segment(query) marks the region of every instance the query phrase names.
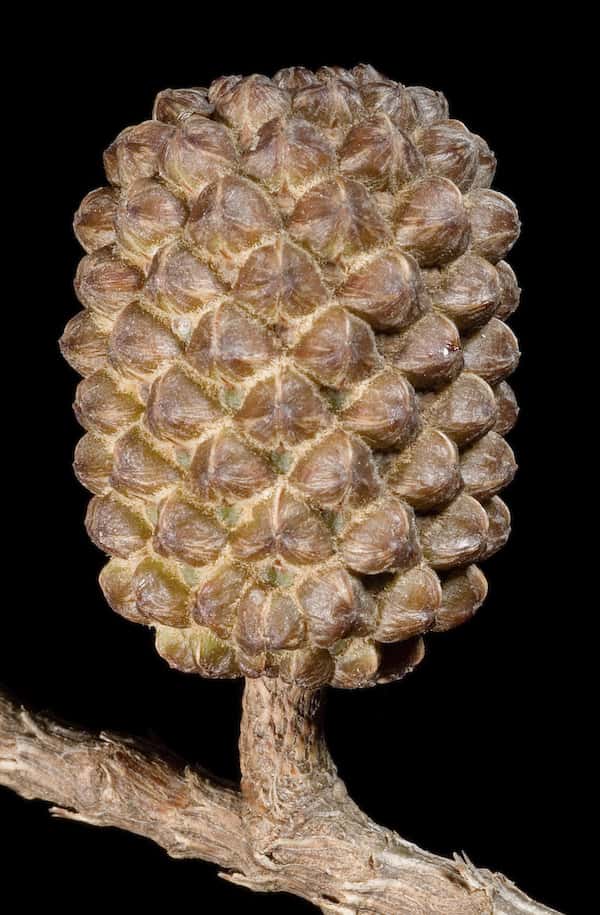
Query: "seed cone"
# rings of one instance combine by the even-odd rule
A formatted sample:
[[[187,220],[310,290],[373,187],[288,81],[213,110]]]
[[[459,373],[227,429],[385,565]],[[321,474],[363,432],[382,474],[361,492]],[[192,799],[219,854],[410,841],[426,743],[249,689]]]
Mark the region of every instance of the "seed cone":
[[[516,401],[506,380],[520,357],[515,337],[504,322],[518,305],[519,291],[512,269],[502,260],[520,232],[515,206],[490,188],[496,162],[486,143],[449,115],[444,96],[420,87],[403,87],[364,65],[351,70],[289,68],[273,76],[223,77],[206,89],[166,90],[156,100],[152,119],[123,131],[104,154],[108,186],[89,193],[75,216],[75,233],[87,253],[78,267],[75,288],[84,309],[68,323],[61,341],[62,353],[81,376],[74,407],[86,434],[76,448],[75,471],[94,495],[85,520],[89,536],[110,558],[100,581],[110,607],[127,618],[156,628],[158,652],[174,667],[212,677],[276,675],[304,685],[366,686],[399,678],[421,660],[423,632],[448,629],[471,617],[485,598],[487,582],[475,563],[501,548],[509,535],[510,515],[497,493],[514,477],[514,456],[503,438],[517,419]]]

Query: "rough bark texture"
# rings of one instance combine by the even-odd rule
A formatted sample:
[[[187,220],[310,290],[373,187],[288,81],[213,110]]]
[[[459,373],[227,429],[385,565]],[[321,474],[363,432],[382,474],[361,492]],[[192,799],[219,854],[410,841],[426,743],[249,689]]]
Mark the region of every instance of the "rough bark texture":
[[[97,737],[28,713],[6,698],[0,698],[0,782],[26,798],[40,798],[53,804],[52,814],[102,826],[115,826],[153,839],[173,857],[201,858],[219,864],[226,879],[255,890],[291,892],[308,900],[330,915],[541,915],[554,911],[529,899],[501,875],[478,869],[457,855],[452,861],[427,853],[371,821],[349,798],[324,742],[320,721],[320,693],[289,686],[275,679],[246,681],[240,744],[242,774],[241,792],[145,743],[102,733]]]

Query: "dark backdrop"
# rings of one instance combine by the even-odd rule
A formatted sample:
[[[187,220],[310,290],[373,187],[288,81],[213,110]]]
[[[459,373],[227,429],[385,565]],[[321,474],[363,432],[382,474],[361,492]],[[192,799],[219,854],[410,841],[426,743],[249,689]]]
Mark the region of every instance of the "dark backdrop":
[[[284,65],[369,62],[400,81],[444,90],[452,113],[488,140],[500,160],[495,186],[517,202],[523,222],[523,235],[509,258],[524,290],[521,308],[511,321],[525,354],[513,382],[522,408],[520,422],[510,438],[521,467],[506,496],[515,522],[510,544],[485,566],[491,593],[475,620],[454,632],[429,639],[427,658],[415,674],[398,684],[365,691],[330,691],[327,706],[328,737],[335,758],[354,798],[371,816],[425,847],[445,855],[463,849],[476,864],[502,871],[533,896],[565,912],[574,913],[574,850],[568,837],[575,824],[578,759],[574,645],[569,615],[577,612],[569,592],[574,544],[565,502],[555,494],[567,460],[561,444],[568,429],[568,303],[555,233],[566,212],[564,196],[550,191],[564,178],[565,162],[561,133],[570,109],[554,78],[557,45],[519,42],[516,23],[499,22],[479,40],[440,35],[434,49],[427,41],[393,40],[385,32],[400,28],[391,15],[379,32],[328,43],[306,34],[303,42],[258,41],[258,21],[228,36],[238,44],[225,50],[206,28],[200,40],[173,34],[158,21],[152,40],[120,42],[107,26],[96,47],[82,34],[79,41],[32,56],[16,97],[21,117],[5,178],[5,191],[14,193],[26,245],[16,245],[19,275],[15,299],[4,306],[16,319],[15,335],[5,337],[5,431],[10,437],[8,487],[16,505],[4,527],[16,556],[4,561],[3,625],[0,634],[0,680],[25,702],[85,726],[145,734],[152,731],[178,751],[227,776],[237,775],[236,745],[241,683],[207,681],[170,671],[153,649],[151,633],[118,617],[106,607],[95,579],[104,559],[84,534],[83,518],[88,496],[71,472],[72,451],[81,433],[70,408],[77,377],[59,356],[56,342],[67,319],[78,310],[71,279],[81,252],[71,232],[72,214],[86,191],[103,184],[101,153],[121,128],[149,117],[155,92],[168,86],[204,85],[221,73],[273,72]],[[64,912],[81,912],[83,892],[116,909],[163,902],[208,913],[219,910],[298,913],[314,910],[294,898],[255,896],[218,880],[213,865],[172,861],[144,838],[50,819],[44,803],[23,801],[0,790],[4,863],[8,880],[24,863],[35,876],[26,886],[29,904],[60,900]]]

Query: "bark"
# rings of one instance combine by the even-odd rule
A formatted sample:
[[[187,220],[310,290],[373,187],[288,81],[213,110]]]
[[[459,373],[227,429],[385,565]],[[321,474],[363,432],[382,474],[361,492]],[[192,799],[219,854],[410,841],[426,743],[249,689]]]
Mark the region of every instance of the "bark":
[[[40,798],[53,804],[52,814],[96,825],[115,826],[153,839],[173,857],[204,858],[220,866],[226,879],[255,890],[291,892],[308,900],[329,915],[539,915],[555,911],[530,900],[503,876],[475,868],[466,858],[446,859],[426,852],[370,820],[350,799],[327,750],[320,721],[320,694],[274,680],[247,680],[244,698],[240,744],[242,775],[241,791],[145,743],[107,734],[94,736],[29,713],[0,696],[0,783],[26,798]]]

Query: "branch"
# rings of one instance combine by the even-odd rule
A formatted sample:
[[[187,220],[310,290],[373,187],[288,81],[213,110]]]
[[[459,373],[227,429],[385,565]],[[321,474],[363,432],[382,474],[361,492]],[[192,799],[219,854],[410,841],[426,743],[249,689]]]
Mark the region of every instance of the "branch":
[[[152,839],[174,857],[202,858],[226,868],[241,867],[248,853],[243,836],[241,803],[239,793],[210,779],[202,772],[187,766],[175,757],[160,754],[150,744],[103,733],[96,737],[31,714],[0,694],[0,783],[27,799],[42,799],[53,804],[52,814],[94,825],[117,827]]]
[[[268,680],[247,681],[240,742],[243,782],[240,793],[146,744],[103,734],[98,738],[29,714],[0,696],[0,783],[27,798],[40,798],[55,804],[52,813],[96,825],[115,826],[152,838],[172,856],[201,858],[219,864],[228,880],[255,890],[292,892],[308,900],[329,915],[555,915],[553,910],[533,902],[503,877],[474,867],[468,860],[456,857],[452,861],[427,853],[371,821],[349,798],[324,743],[320,720],[320,694]]]

